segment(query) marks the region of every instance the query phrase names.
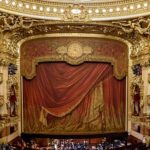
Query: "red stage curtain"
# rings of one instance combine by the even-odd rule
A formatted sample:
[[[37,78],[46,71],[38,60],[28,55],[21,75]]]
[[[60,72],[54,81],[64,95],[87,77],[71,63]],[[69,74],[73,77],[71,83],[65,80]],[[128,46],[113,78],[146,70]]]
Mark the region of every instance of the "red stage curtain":
[[[105,103],[104,104],[104,111],[105,115],[103,116],[108,116],[105,119],[105,128],[112,130],[112,127],[115,127],[125,125],[125,120],[126,104],[125,100],[126,94],[126,81],[125,79],[121,80],[118,80],[112,76],[111,76],[104,80],[103,82],[103,86],[104,92],[103,94]]]
[[[110,64],[100,63],[85,63],[81,65],[77,66],[72,66],[65,63],[41,63],[37,68],[37,76],[32,80],[28,80],[24,79],[23,85],[24,103],[23,102],[24,110],[24,128],[25,132],[30,132],[45,133],[49,132],[53,133],[61,132],[82,132],[82,133],[95,131],[102,132],[102,130],[106,131],[124,130],[125,118],[125,80],[121,81],[116,80],[112,75],[113,69]],[[100,89],[102,83],[103,89],[103,94],[104,98],[101,103],[97,105],[99,108],[99,115],[94,115],[90,112],[97,108],[91,108],[93,102],[94,102],[93,97],[94,90]],[[40,117],[41,113],[46,113],[46,118],[47,124],[40,123]],[[106,125],[110,118],[110,125]]]

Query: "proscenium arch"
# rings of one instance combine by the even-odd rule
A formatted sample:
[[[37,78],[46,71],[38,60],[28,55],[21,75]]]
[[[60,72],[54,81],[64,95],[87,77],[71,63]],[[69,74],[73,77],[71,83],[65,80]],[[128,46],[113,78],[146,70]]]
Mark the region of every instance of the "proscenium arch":
[[[110,63],[114,66],[113,69],[114,74],[117,79],[121,79],[125,76],[127,75],[127,71],[128,69],[120,74],[119,73],[117,67],[116,60],[113,58],[107,57],[107,58],[100,55],[94,56],[91,55],[90,57],[86,55],[85,57],[84,55],[80,57],[75,59],[73,58],[71,58],[65,55],[65,57],[58,54],[56,55],[49,55],[42,57],[35,58],[32,62],[31,65],[32,70],[30,74],[29,74],[26,72],[21,68],[21,75],[26,77],[28,79],[32,79],[35,75],[36,77],[36,65],[41,62],[58,62],[63,61],[72,65],[78,65],[85,62],[105,62]],[[102,39],[118,41],[118,43],[122,43],[126,45],[127,47],[126,51],[127,55],[127,57],[129,57],[128,54],[130,53],[128,53],[131,49],[132,46],[131,43],[126,40],[123,39],[115,36],[100,34],[81,33],[54,33],[50,34],[38,35],[28,37],[23,39],[18,42],[19,50],[20,50],[22,45],[27,42],[38,39],[42,39],[47,38],[51,39],[56,38],[88,38],[93,39],[91,38]],[[127,64],[126,64],[127,66],[129,65]]]
[[[127,50],[128,56],[129,58],[129,54],[132,49],[132,44],[126,40],[123,39],[118,37],[105,35],[103,34],[97,34],[79,33],[55,33],[53,34],[48,34],[32,36],[28,37],[23,39],[18,42],[19,49],[20,51],[21,46],[26,42],[35,39],[43,38],[66,37],[84,37],[93,38],[102,39],[100,38],[111,40],[115,40],[119,42],[121,42],[127,46]],[[33,74],[30,76],[28,76],[28,79],[31,79],[37,74],[35,73],[36,69],[36,65],[41,62],[56,62],[63,61],[73,65],[77,65],[86,62],[84,61],[91,62],[106,62],[106,60],[104,60],[100,57],[98,57],[94,59],[89,61],[82,58],[81,60],[75,59],[67,59],[61,60],[60,57],[54,59],[53,57],[49,57],[45,58],[45,61],[42,59],[35,60],[35,63],[32,63],[33,70]],[[128,129],[128,125],[127,120],[128,116],[127,111],[128,107],[128,103],[127,96],[128,98],[127,88],[128,84],[126,87],[126,111],[125,124],[125,128],[126,132]],[[21,115],[23,119],[23,94],[20,95],[22,95],[21,105],[20,111],[22,112]],[[126,71],[122,76],[118,76],[118,79],[120,79],[128,74],[127,73]],[[23,83],[21,80],[21,86],[20,93],[24,92],[23,91]],[[22,122],[21,126],[22,128],[22,132],[24,132],[23,129],[24,129],[23,125],[24,126],[23,120],[20,122]],[[113,64],[111,65],[115,66],[115,63],[111,62],[111,60],[107,60],[107,62]],[[113,68],[115,72],[115,67],[113,67]],[[21,76],[24,76],[24,74],[21,74]],[[128,82],[127,79],[126,82]],[[20,57],[19,58],[20,60]],[[128,64],[127,65],[128,67]]]

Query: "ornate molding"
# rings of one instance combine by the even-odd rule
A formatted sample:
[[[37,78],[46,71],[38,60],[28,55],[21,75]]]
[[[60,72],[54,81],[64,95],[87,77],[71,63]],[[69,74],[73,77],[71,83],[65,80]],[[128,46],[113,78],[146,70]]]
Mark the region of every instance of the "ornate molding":
[[[131,33],[136,32],[142,35],[144,34],[146,35],[150,35],[150,16],[146,16],[148,17],[141,17],[133,19],[120,21],[113,21],[112,23],[119,26],[119,28],[120,26],[122,30],[127,33]]]
[[[14,30],[18,28],[28,29],[37,23],[40,24],[45,22],[45,20],[36,19],[27,17],[20,16],[6,13],[4,12],[0,12],[0,32],[2,32],[10,30]]]
[[[86,18],[86,12],[85,15],[83,15],[79,14],[78,11],[84,11],[79,9],[81,6],[81,9],[83,9],[82,6],[78,5],[75,6],[75,8],[72,8],[72,5],[70,5],[67,11],[77,11],[77,14],[72,15],[70,14],[68,15],[64,13],[66,18],[67,16],[70,18],[71,22],[66,22],[68,23],[62,22],[60,26],[60,21],[51,21],[43,19],[37,19],[26,17],[14,15],[2,12],[0,12],[0,32],[16,30],[20,29],[29,30],[28,33],[32,34],[34,33],[32,33],[34,29],[38,30],[39,32],[43,30],[44,31],[46,32],[54,30],[53,33],[57,28],[57,32],[60,32],[58,31],[59,27],[62,31],[62,25],[66,28],[70,30],[71,29],[78,29],[83,31],[84,30],[87,28],[91,29],[90,30],[90,31],[103,30],[104,33],[110,31],[108,32],[119,29],[117,33],[118,35],[120,34],[121,35],[127,33],[135,33],[133,32],[143,35],[143,34],[148,35],[150,34],[150,16],[145,17],[141,17],[133,19],[117,21],[108,22],[100,23],[96,22],[90,23],[86,22],[82,22],[82,20],[75,25],[74,22],[78,18],[82,18],[80,19]],[[49,26],[53,26],[54,25],[56,26],[53,28]],[[93,29],[89,27],[94,27]]]
[[[142,16],[149,14],[149,0],[136,0],[116,1],[102,2],[96,1],[88,2],[90,1],[84,2],[70,1],[70,2],[54,0],[53,1],[31,0],[22,1],[18,0],[1,0],[0,3],[0,10],[2,11],[9,12],[15,14],[22,15],[28,17],[38,18],[43,19],[54,20],[67,21],[75,17],[70,18],[70,14],[71,16],[75,16],[77,15],[76,19],[73,21],[80,21],[84,20],[89,21],[98,21],[115,20],[124,18],[131,18],[135,17]],[[71,9],[76,11],[68,11],[68,10],[71,4],[72,5]],[[78,11],[76,8],[77,4],[79,6]],[[87,17],[84,16],[86,15]]]
[[[130,58],[131,58],[133,62],[133,66],[135,64],[139,64],[143,67],[149,67],[150,65],[150,46],[149,42],[150,44],[150,39],[149,35],[147,36],[141,36],[137,37],[137,41],[136,39],[132,40],[134,41],[133,44],[134,44],[133,49],[131,53]]]
[[[5,127],[9,127],[7,126],[18,124],[18,123],[21,119],[17,117],[9,118],[11,117],[6,116],[2,116],[1,120],[0,121],[0,130],[1,130]]]
[[[17,49],[18,50],[16,45],[9,39],[12,34],[10,33],[0,33],[0,65],[7,65],[11,63],[16,61],[16,58],[18,57],[18,53]]]
[[[81,64],[81,63],[89,61],[90,62],[108,62],[115,66],[114,68],[114,72],[115,76],[119,79],[123,78],[127,72],[127,66],[128,48],[130,48],[130,43],[120,38],[112,36],[107,36],[99,34],[95,34],[75,33],[57,33],[53,34],[39,35],[37,36],[29,37],[20,41],[18,45],[19,47],[23,44],[21,52],[22,53],[21,58],[22,59],[21,64],[23,65],[21,68],[21,73],[29,79],[30,79],[35,76],[35,67],[39,62],[56,61],[65,61],[70,64],[75,65]],[[121,62],[126,66],[124,71],[118,70],[118,69],[121,64],[119,66],[118,61],[120,60],[115,58],[117,58],[115,51],[120,51],[114,47],[112,43],[112,49],[108,49],[106,45],[98,48],[97,46],[100,46],[100,40],[101,38],[103,42],[108,40],[109,39],[115,42],[116,44],[117,40],[121,45],[119,46],[123,51],[124,52],[121,56],[120,53],[116,53],[125,60]],[[45,53],[41,53],[40,47],[38,46],[39,47],[34,46],[34,51],[33,49],[32,54],[28,54],[27,52],[31,52],[30,48],[26,48],[31,44],[29,44],[32,40],[33,44],[36,39],[40,39],[38,40],[39,42],[42,38],[42,44],[44,41],[45,49],[44,47],[45,51],[46,52],[50,55],[45,55]],[[59,38],[60,42],[56,44],[56,39]],[[94,42],[92,46],[87,42]],[[26,63],[27,58],[28,60],[30,59],[31,60],[27,62]],[[50,42],[47,38],[51,39]],[[30,62],[32,62],[33,63],[29,65]],[[23,43],[28,43],[27,45]],[[110,52],[107,53],[106,50]],[[37,51],[39,51],[37,56]]]
[[[30,36],[42,34],[65,32],[92,33],[104,34],[106,35],[117,36],[131,42],[133,46],[132,48],[131,57],[133,59],[138,57],[142,55],[145,55],[144,46],[146,47],[146,44],[144,44],[145,40],[143,40],[143,36],[148,35],[149,37],[150,31],[150,16],[144,17],[135,18],[135,19],[116,21],[104,22],[98,23],[100,22],[84,22],[84,19],[89,17],[90,14],[85,9],[86,6],[79,4],[68,4],[70,5],[65,5],[66,9],[63,14],[66,18],[70,17],[71,23],[68,18],[67,22],[55,21],[37,19],[25,17],[9,14],[2,12],[0,14],[0,25],[1,39],[0,43],[2,53],[4,54],[4,50],[8,55],[3,57],[1,55],[0,61],[2,64],[6,64],[9,59],[6,60],[7,57],[17,58],[18,56],[18,52],[19,48],[17,44],[20,40]],[[72,15],[71,12],[76,12]],[[147,61],[145,64],[148,65]],[[142,40],[142,45],[141,43]]]
[[[64,11],[65,16],[64,14],[64,20],[69,21],[69,20],[76,21],[80,21],[78,20],[83,21],[81,20],[86,21],[88,21],[88,13],[84,6],[79,4],[70,4],[66,9],[66,11]]]

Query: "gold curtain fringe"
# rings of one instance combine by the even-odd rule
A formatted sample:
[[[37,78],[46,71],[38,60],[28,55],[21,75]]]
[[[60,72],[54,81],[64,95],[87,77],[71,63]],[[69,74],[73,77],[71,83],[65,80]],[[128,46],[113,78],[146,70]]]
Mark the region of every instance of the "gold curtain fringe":
[[[46,110],[42,107],[40,115],[40,119],[39,120],[43,125],[47,127],[47,115],[48,115],[47,111],[44,111]]]
[[[109,63],[114,67],[113,69],[113,73],[116,78],[120,80],[124,78],[127,74],[127,68],[128,64],[125,62],[123,63],[122,70],[120,70],[119,65],[120,64],[118,60],[117,60],[113,57],[104,56],[96,55],[87,56],[87,59],[86,57],[82,57],[78,59],[73,59],[69,58],[69,56],[64,57],[62,56],[56,55],[53,55],[49,56],[37,57],[32,60],[31,59],[30,65],[21,65],[21,75],[28,79],[31,79],[36,76],[36,67],[39,63],[44,62],[61,62],[63,61],[69,64],[73,65],[77,65],[81,64],[85,62],[100,62]],[[30,67],[30,73],[28,70]],[[25,61],[27,61],[26,59]]]

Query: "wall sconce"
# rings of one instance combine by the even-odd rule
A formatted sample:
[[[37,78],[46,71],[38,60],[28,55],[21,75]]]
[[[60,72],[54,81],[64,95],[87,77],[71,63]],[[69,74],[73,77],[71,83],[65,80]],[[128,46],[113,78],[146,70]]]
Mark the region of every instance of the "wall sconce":
[[[3,81],[3,73],[0,73],[0,85]]]

